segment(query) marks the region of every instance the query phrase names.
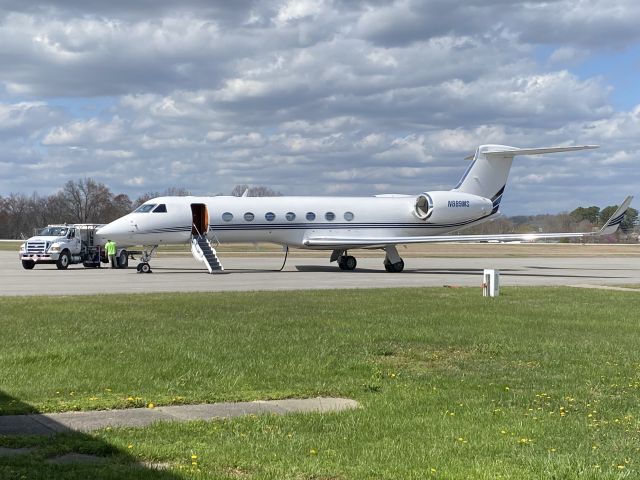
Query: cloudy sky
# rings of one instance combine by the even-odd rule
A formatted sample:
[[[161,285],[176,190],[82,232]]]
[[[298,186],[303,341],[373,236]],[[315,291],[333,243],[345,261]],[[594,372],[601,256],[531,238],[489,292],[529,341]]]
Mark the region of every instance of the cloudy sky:
[[[344,0],[236,1],[180,0],[79,0],[49,1],[0,0],[0,196],[13,192],[50,194],[70,179],[90,177],[134,198],[145,192],[185,186],[195,194],[229,193],[235,184],[264,185],[290,195],[364,195],[382,193],[409,193],[452,188],[468,164],[463,158],[484,142],[526,147],[568,144],[600,144],[599,150],[543,157],[520,157],[513,168],[502,206],[504,214],[556,212],[594,204],[601,206],[619,203],[627,193],[640,194],[640,3],[636,0],[428,0],[368,1]]]

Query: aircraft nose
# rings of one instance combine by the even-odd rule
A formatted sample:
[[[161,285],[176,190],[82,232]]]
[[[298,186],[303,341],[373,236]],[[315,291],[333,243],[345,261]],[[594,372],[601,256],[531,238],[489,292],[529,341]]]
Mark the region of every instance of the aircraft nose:
[[[108,240],[112,240],[118,243],[126,242],[131,234],[130,222],[124,217],[122,217],[96,230],[95,237],[97,243],[104,244]]]

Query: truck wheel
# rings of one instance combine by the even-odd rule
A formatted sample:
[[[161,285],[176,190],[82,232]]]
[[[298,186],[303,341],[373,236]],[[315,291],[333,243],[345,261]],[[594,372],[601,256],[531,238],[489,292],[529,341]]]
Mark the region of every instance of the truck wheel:
[[[119,255],[117,261],[119,269],[120,268],[128,268],[128,253],[126,250],[122,250]]]
[[[56,263],[57,269],[62,270],[67,269],[70,263],[70,255],[68,251],[64,250],[60,255]]]
[[[29,270],[34,268],[35,266],[35,262],[32,260],[22,260],[22,264],[23,268]]]

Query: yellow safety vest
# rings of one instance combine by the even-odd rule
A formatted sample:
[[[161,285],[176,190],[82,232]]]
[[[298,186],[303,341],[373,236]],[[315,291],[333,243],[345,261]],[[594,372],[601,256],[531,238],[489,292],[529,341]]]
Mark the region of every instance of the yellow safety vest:
[[[116,243],[114,242],[107,242],[105,245],[105,249],[107,253],[107,255],[116,255],[117,249]]]

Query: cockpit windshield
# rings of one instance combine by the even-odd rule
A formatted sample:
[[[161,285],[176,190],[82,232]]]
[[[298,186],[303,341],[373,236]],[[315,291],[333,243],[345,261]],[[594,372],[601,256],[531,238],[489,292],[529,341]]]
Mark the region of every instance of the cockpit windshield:
[[[143,204],[135,210],[134,211],[133,213],[147,213],[151,211],[157,204]]]
[[[41,236],[54,236],[58,237],[66,235],[68,231],[68,227],[47,227],[43,229],[39,232],[40,237]]]

